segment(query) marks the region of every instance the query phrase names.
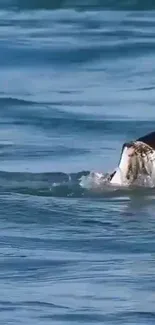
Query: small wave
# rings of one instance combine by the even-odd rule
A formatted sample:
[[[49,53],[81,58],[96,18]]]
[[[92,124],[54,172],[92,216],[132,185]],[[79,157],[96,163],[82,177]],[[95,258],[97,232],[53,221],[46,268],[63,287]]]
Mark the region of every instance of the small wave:
[[[130,196],[149,195],[154,195],[155,193],[154,188],[150,187],[142,186],[125,187],[111,186],[108,180],[108,174],[93,173],[89,171],[80,171],[82,172],[68,174],[59,172],[57,173],[36,173],[4,172],[0,172],[0,192],[2,195],[10,193],[10,194],[15,193],[25,195],[48,197],[75,198],[92,198],[90,197],[99,198],[114,198]]]
[[[23,113],[18,116],[18,115],[11,116],[11,113],[8,117],[5,112],[3,115],[7,120],[3,119],[2,118],[0,124],[9,124],[13,125],[27,127],[25,126],[30,126],[35,127],[39,129],[43,129],[44,132],[48,132],[53,133],[58,130],[60,134],[66,134],[64,135],[77,133],[80,135],[88,133],[92,135],[92,130],[94,133],[94,135],[102,135],[105,139],[107,135],[111,138],[112,134],[119,138],[120,136],[124,136],[124,140],[134,137],[138,136],[141,129],[147,132],[149,128],[153,127],[154,122],[146,121],[121,121],[101,119],[100,120],[96,119],[95,120],[78,118],[75,117],[65,118],[65,114],[59,117],[41,116],[38,111],[38,115],[27,111],[28,112]]]
[[[38,46],[34,44],[28,47],[23,44],[21,45],[9,42],[9,43],[3,45],[1,50],[2,56],[0,63],[1,67],[2,66],[6,65],[11,67],[18,64],[19,61],[30,67],[39,66],[41,65],[48,66],[52,64],[54,68],[55,66],[62,67],[71,67],[71,65],[83,64],[102,61],[104,59],[108,62],[112,61],[115,59],[121,59],[131,57],[131,58],[146,54],[150,55],[150,54],[154,53],[155,47],[154,42],[147,39],[138,38],[136,39],[124,40],[124,39],[118,42],[109,44],[105,42],[95,43],[87,45],[83,45],[79,43],[74,47],[70,44],[66,46],[63,44],[54,45],[50,43],[48,46],[44,46],[40,47],[38,52]],[[11,54],[11,61],[10,58],[10,52]]]
[[[108,111],[105,108],[104,113],[100,108],[101,104],[96,101],[93,102],[76,100],[76,101],[63,100],[51,101],[39,101],[37,102],[16,97],[0,97],[0,125],[10,125],[26,127],[26,126],[41,129],[46,132],[54,132],[58,130],[61,134],[70,134],[75,132],[79,134],[86,133],[92,133],[92,130],[95,134],[108,135],[111,137],[114,134],[119,136],[124,134],[125,139],[138,136],[140,131],[147,132],[151,129],[154,130],[154,122],[149,116],[148,120],[142,115],[138,116],[138,114],[133,117],[134,111],[129,115],[127,117],[125,113],[120,115],[118,113],[114,115],[112,109]],[[85,107],[92,105],[92,110],[88,112]],[[98,109],[98,113],[96,113],[96,106]],[[81,106],[83,108],[82,112]]]
[[[19,106],[23,105],[21,106],[26,105],[26,106],[29,105],[35,105],[38,103],[36,102],[23,99],[20,99],[12,97],[0,97],[0,106]]]
[[[82,171],[78,173],[67,174],[62,172],[54,173],[36,173],[14,172],[0,172],[0,190],[3,194],[5,191],[10,193],[15,192],[20,194],[24,194],[42,196],[59,196],[63,197],[74,196],[81,196],[83,191],[82,187],[80,186],[79,181],[82,175],[88,175],[90,171]]]
[[[1,0],[0,7],[3,8],[8,8],[21,10],[24,9],[44,9],[49,10],[61,8],[61,9],[68,8],[78,8],[85,9],[83,8],[92,9],[94,8],[99,9],[104,8],[102,9],[117,10],[151,10],[155,9],[155,2],[151,0],[146,1],[142,0],[132,0],[128,1],[124,0],[95,0],[91,1],[87,0],[53,0],[19,0]]]

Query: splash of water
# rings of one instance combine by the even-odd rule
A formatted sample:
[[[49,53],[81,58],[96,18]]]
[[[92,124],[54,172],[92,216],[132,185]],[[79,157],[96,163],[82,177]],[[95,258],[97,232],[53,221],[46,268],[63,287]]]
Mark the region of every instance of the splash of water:
[[[106,189],[117,187],[111,184],[110,185],[110,181],[109,174],[100,173],[96,172],[90,172],[90,174],[85,176],[85,175],[82,176],[79,183],[81,187],[90,190],[102,190],[108,188]],[[133,183],[130,187],[140,187],[151,188],[155,187],[155,179],[154,175],[150,176],[150,175],[139,174],[135,181]],[[125,187],[127,186],[125,183],[120,187]]]

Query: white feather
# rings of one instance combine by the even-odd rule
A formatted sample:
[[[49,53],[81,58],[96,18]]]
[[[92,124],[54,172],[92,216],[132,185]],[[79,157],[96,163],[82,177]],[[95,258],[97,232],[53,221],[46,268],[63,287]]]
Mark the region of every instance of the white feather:
[[[112,178],[110,182],[111,184],[122,185],[127,185],[128,183],[126,179],[126,176],[128,168],[129,163],[128,148],[126,147],[125,146],[121,156],[119,165],[117,169],[116,168],[116,172]]]
[[[139,176],[145,177],[146,178],[155,179],[155,150],[154,150],[150,147],[144,143],[139,141],[135,141],[132,146],[128,147],[129,146],[124,146],[123,152],[122,152],[119,165],[115,173],[110,182],[112,184],[121,186],[125,186],[130,185],[137,180]]]

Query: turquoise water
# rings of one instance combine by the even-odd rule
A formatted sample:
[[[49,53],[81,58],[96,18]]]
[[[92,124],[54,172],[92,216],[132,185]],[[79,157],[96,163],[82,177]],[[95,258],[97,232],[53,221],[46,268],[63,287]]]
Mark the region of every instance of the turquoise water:
[[[104,1],[100,2],[72,1],[31,1],[1,1],[0,6],[0,169],[0,283],[1,290],[0,307],[0,324],[66,325],[73,324],[103,324],[107,325],[124,324],[137,325],[155,324],[154,297],[155,277],[154,273],[155,265],[154,257],[155,251],[155,190],[126,190],[94,192],[80,187],[79,180],[82,175],[87,175],[89,171],[111,172],[117,164],[123,142],[131,140],[155,129],[155,14],[153,1],[142,2],[134,1]]]

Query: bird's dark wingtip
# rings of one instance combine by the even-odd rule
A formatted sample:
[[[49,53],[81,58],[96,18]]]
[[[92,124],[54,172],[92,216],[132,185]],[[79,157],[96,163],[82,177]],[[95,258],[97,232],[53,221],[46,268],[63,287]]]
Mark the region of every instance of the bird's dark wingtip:
[[[140,141],[148,145],[154,149],[155,149],[155,132],[152,132],[148,134],[137,139],[136,141]]]

